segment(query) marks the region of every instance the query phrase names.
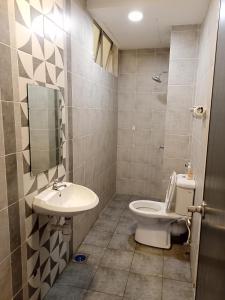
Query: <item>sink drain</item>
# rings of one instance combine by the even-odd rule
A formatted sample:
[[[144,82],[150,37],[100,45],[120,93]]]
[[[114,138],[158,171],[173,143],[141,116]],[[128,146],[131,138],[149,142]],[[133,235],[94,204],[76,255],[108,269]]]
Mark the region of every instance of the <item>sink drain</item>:
[[[84,254],[77,254],[73,256],[72,261],[76,263],[85,263],[87,260],[87,256]]]

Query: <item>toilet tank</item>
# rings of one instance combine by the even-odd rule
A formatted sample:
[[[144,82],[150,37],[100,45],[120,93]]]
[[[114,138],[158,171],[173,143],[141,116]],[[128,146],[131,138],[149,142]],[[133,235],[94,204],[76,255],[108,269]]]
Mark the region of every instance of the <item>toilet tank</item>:
[[[175,212],[180,215],[184,215],[186,216],[188,212],[188,206],[194,205],[193,204],[194,198],[195,184],[195,180],[192,179],[192,180],[187,179],[186,175],[184,174],[178,174],[177,176],[176,189],[176,199]]]

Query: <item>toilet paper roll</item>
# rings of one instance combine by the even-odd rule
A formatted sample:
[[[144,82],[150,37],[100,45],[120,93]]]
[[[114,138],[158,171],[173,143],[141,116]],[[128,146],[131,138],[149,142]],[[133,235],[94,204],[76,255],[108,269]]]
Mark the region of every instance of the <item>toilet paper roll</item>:
[[[196,106],[198,107],[194,107],[193,110],[193,115],[195,118],[199,118],[199,119],[204,117],[205,115],[205,109],[201,106]]]

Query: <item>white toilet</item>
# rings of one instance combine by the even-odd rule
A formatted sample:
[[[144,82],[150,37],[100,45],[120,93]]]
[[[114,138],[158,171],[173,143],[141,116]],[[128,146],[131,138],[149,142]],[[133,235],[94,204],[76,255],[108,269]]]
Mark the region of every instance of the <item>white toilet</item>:
[[[140,243],[155,247],[169,249],[171,246],[171,234],[179,235],[186,231],[185,218],[188,212],[187,210],[188,206],[193,205],[195,185],[195,181],[187,179],[185,174],[180,174],[176,175],[174,171],[171,176],[166,195],[165,202],[159,202],[148,200],[140,200],[131,202],[129,207],[134,216],[137,221],[137,226],[135,236],[135,240]]]

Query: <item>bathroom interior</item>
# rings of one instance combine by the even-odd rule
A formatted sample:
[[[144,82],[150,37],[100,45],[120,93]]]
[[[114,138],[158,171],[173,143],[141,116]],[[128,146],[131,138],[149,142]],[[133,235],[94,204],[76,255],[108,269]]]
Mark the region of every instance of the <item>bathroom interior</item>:
[[[224,84],[225,76],[225,0],[28,0],[0,0],[0,280],[0,300],[55,300],[224,300],[225,294],[225,145],[223,133],[225,126]]]

